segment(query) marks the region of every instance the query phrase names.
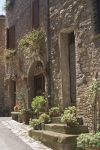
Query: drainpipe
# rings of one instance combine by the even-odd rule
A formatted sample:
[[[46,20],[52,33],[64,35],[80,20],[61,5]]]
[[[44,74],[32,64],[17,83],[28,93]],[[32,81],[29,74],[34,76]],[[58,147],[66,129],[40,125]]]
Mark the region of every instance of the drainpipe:
[[[50,0],[46,0],[47,4],[47,22],[46,26],[47,38],[47,53],[48,61],[47,65],[48,79],[48,99],[49,109],[51,106],[51,102],[52,104],[51,100],[52,96],[51,92],[52,94],[51,90],[52,90],[51,86],[52,82],[52,78],[51,65],[51,42],[50,27]]]

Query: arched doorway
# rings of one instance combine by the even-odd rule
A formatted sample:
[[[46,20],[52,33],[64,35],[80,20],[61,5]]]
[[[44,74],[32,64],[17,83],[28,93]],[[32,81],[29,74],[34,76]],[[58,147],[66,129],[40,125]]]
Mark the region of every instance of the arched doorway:
[[[37,62],[32,64],[29,70],[28,75],[28,104],[30,108],[32,100],[32,99],[37,96],[43,95],[45,91],[45,76],[44,72],[43,65],[40,61]]]

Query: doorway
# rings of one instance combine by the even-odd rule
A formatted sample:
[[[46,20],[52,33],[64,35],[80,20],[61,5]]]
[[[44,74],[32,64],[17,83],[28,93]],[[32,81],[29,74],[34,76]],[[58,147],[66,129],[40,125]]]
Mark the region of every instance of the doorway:
[[[63,101],[62,99],[63,103],[63,107],[67,107],[71,105],[76,105],[76,64],[75,47],[75,39],[74,32],[70,32],[66,33],[65,31],[63,32],[61,32],[60,37],[60,63],[62,75],[62,87]]]

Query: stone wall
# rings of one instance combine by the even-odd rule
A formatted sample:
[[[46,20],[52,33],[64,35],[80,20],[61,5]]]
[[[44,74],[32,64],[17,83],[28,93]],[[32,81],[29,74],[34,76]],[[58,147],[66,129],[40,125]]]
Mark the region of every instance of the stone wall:
[[[68,66],[69,68],[68,59],[68,37],[69,33],[74,32],[75,38],[75,48],[76,70],[76,105],[79,110],[79,115],[84,117],[85,123],[92,127],[92,114],[90,108],[90,104],[91,102],[87,100],[85,96],[85,92],[87,91],[88,87],[92,80],[95,76],[96,72],[98,72],[98,79],[100,79],[100,34],[96,35],[94,31],[93,17],[93,11],[91,1],[79,0],[59,0],[53,1],[55,0],[50,0],[50,38],[49,40],[51,48],[51,58],[52,78],[51,76],[52,82],[52,101],[53,105],[64,107],[71,105],[70,94],[70,81],[69,71]],[[8,27],[15,25],[16,43],[16,49],[18,49],[17,44],[18,40],[30,31],[32,31],[32,13],[31,8],[32,0],[16,0],[13,9],[8,10],[7,14],[8,18]],[[24,57],[16,56],[19,60],[19,65],[21,65],[24,69],[25,75],[26,85],[27,88],[27,81],[29,69],[37,60],[42,61],[45,65],[44,70],[46,71],[47,60],[47,56],[46,49],[44,49],[44,57],[42,58],[38,55],[33,55],[30,53]],[[48,19],[46,12],[47,8],[46,4],[46,0],[40,0],[40,28],[41,26],[45,32]],[[21,79],[16,78],[18,89],[21,85]],[[19,75],[21,72],[19,69]]]
[[[70,103],[70,99],[68,99],[68,94],[66,97],[66,93],[68,93],[68,89],[63,89],[63,87],[66,83],[65,78],[65,73],[68,77],[67,73],[68,71],[64,66],[66,62],[64,59],[61,62],[62,51],[61,46],[61,38],[62,34],[66,34],[67,35],[73,31],[74,31],[75,39],[76,64],[76,90],[77,88],[76,104],[79,109],[79,115],[84,117],[85,122],[91,127],[92,119],[92,115],[90,109],[90,104],[91,102],[86,99],[85,98],[85,94],[90,83],[95,76],[96,72],[98,72],[98,79],[100,79],[100,36],[95,35],[93,22],[92,20],[92,16],[93,12],[91,3],[84,0],[77,0],[73,2],[74,1],[68,0],[67,1],[63,0],[62,1],[56,0],[55,2],[52,0],[50,1],[51,19],[51,35],[52,55],[52,72],[53,78],[54,96],[54,100],[59,103],[58,101],[60,101],[61,105],[64,107]],[[66,45],[67,43],[67,37],[66,39]],[[70,87],[69,85],[69,89],[70,91]],[[66,59],[68,59],[67,56]]]
[[[33,30],[32,27],[32,2],[35,0],[16,0],[14,4],[7,12],[7,17],[8,27],[15,26],[15,48],[17,52],[17,53],[14,59],[16,65],[13,66],[11,72],[11,66],[12,65],[8,64],[9,68],[7,76],[10,78],[12,78],[12,72],[15,68],[16,72],[17,79],[15,76],[14,80],[16,81],[16,89],[19,90],[23,87],[26,88],[27,88],[27,94],[28,94],[29,91],[28,90],[30,87],[28,87],[29,83],[28,84],[29,79],[30,78],[28,77],[33,75],[33,72],[35,68],[36,62],[40,62],[43,64],[43,68],[44,68],[42,72],[45,72],[47,58],[46,49],[46,44],[43,50],[39,51],[41,50],[36,51],[38,50],[33,51],[32,49],[25,49],[22,53],[21,51],[18,47],[18,43],[23,37],[24,36]],[[45,1],[40,0],[40,28],[45,32],[45,11],[46,11],[45,7]],[[11,103],[10,96],[8,93],[8,100],[6,101],[10,101],[10,105]],[[7,92],[9,88],[9,82],[7,82],[7,87],[8,85]],[[27,105],[28,104],[28,100],[27,100],[26,101]],[[9,93],[12,93],[11,89]],[[32,67],[33,71],[29,71],[31,70]],[[29,96],[27,95],[27,98],[28,99]],[[28,74],[31,73],[32,75]],[[34,69],[33,67],[31,66],[34,66]],[[38,74],[40,72],[39,70]],[[13,63],[14,65],[14,62]],[[11,108],[11,105],[10,106]]]
[[[5,16],[0,16],[0,107],[2,107],[4,103],[4,80],[5,68],[4,57],[3,56],[5,48]]]

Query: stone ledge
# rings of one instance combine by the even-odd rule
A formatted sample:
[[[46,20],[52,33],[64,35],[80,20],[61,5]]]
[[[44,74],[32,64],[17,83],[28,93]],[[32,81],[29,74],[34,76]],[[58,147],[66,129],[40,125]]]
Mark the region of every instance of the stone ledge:
[[[48,146],[54,150],[75,150],[76,145],[76,141],[77,135],[71,135],[59,133],[54,132],[50,131],[45,131],[41,130],[43,131],[34,130],[30,130],[29,133],[30,136],[35,139],[40,141],[46,145],[47,146]]]

